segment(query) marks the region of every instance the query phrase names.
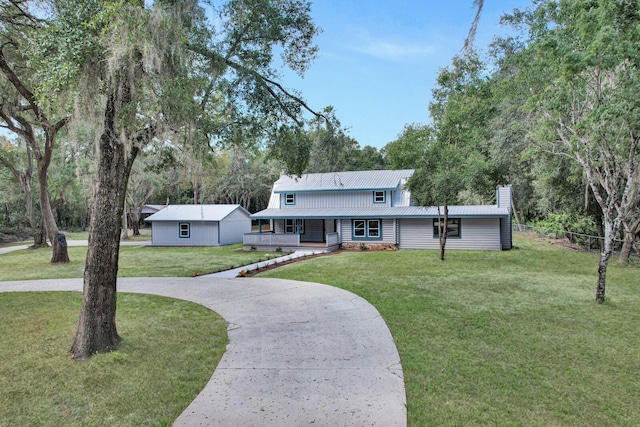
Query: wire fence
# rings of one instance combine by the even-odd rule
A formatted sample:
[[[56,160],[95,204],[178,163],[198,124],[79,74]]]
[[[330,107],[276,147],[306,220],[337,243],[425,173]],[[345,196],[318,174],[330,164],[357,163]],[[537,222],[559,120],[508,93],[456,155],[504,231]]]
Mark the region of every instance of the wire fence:
[[[587,251],[600,251],[603,244],[603,237],[596,236],[585,234],[572,232],[564,230],[557,230],[540,227],[525,225],[518,225],[514,223],[513,226],[513,231],[516,232],[528,234],[535,234],[540,237],[558,240],[561,239],[565,239],[572,244],[578,246]],[[614,243],[614,252],[619,252],[623,246],[623,241],[617,238]]]

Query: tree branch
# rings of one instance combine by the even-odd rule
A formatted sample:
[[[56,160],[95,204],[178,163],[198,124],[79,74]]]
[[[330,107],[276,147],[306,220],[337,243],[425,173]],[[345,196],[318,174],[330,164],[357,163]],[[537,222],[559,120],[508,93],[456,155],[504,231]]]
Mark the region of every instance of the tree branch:
[[[6,61],[2,49],[0,49],[0,69],[24,99],[28,102],[38,121],[42,121],[46,122],[46,119],[41,112],[34,95],[20,80],[13,70]]]
[[[304,100],[288,91],[278,82],[254,70],[252,70],[242,65],[209,50],[195,46],[191,44],[187,47],[194,52],[211,59],[215,61],[221,61],[231,68],[242,74],[253,76],[254,81],[262,85],[276,101],[287,115],[298,124],[301,125],[300,121],[294,113],[290,111],[277,94],[276,89],[286,97],[295,102],[305,110],[317,117],[322,118],[327,122],[329,122],[328,118],[323,114],[312,109]]]

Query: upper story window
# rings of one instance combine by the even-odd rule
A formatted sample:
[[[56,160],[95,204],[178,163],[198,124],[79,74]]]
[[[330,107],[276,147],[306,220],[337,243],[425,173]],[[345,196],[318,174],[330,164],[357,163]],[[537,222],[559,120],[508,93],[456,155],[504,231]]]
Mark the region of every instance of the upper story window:
[[[295,193],[286,193],[285,196],[285,205],[295,205]]]
[[[182,238],[189,238],[190,236],[190,224],[188,223],[179,223],[179,237]]]
[[[460,228],[461,220],[458,218],[449,218],[447,222],[446,233],[446,237],[449,238],[449,237],[458,238],[460,237]],[[439,232],[438,227],[439,229],[440,220],[437,218],[433,220],[433,238],[439,238]]]
[[[386,192],[382,191],[374,191],[373,194],[373,199],[374,203],[385,203],[386,201]]]

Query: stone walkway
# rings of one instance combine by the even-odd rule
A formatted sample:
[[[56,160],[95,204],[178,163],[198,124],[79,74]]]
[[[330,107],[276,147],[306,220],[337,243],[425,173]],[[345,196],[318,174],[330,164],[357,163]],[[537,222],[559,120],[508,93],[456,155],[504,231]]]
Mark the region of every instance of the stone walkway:
[[[236,278],[243,271],[249,272],[256,269],[263,268],[276,264],[304,257],[326,253],[328,251],[309,251],[299,250],[299,251],[279,257],[256,263],[232,269],[206,275],[198,276],[201,277]]]

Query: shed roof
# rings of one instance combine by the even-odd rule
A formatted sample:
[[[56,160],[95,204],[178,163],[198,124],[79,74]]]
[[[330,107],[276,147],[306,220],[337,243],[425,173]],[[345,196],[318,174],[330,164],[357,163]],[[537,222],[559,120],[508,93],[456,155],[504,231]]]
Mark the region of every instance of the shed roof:
[[[254,219],[317,219],[340,218],[438,218],[438,207],[405,206],[403,207],[396,207],[346,208],[296,209],[266,209],[250,216]],[[465,206],[449,206],[449,217],[462,218],[472,218],[509,217],[509,208],[501,208],[494,205],[469,205]]]
[[[157,212],[162,209],[163,209],[168,205],[152,204],[145,204],[141,209],[140,213],[143,214],[152,214]]]
[[[283,176],[275,182],[273,190],[275,193],[296,192],[335,191],[392,190],[396,189],[403,184],[406,179],[413,175],[414,169],[405,169],[403,170],[389,170],[355,171],[321,173],[305,174],[299,177]]]
[[[145,219],[147,221],[220,221],[236,210],[239,209],[244,212],[247,216],[251,215],[242,206],[235,204],[205,204],[201,205],[170,205]]]

